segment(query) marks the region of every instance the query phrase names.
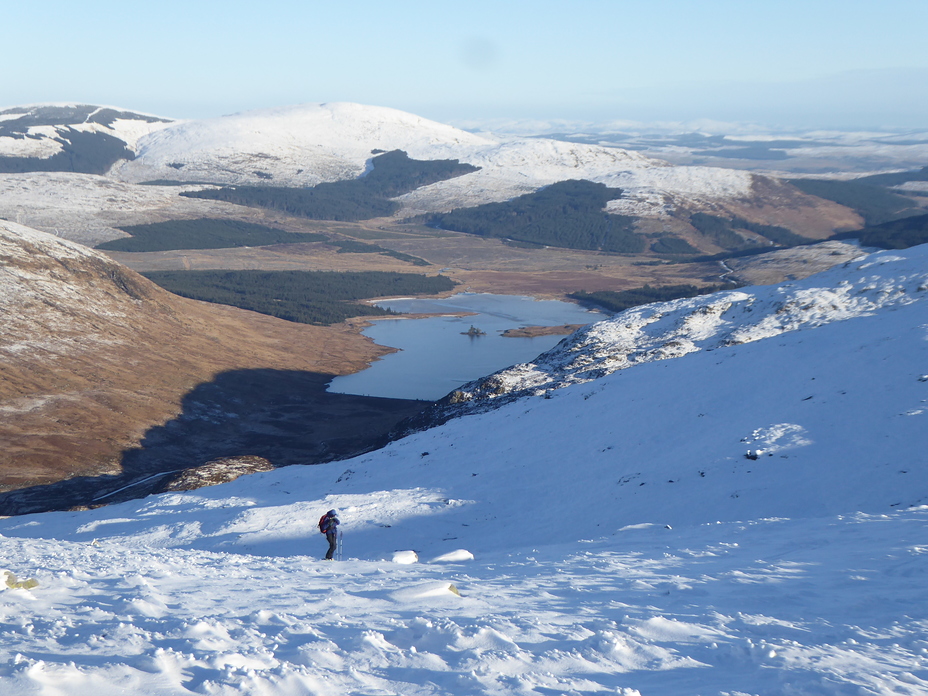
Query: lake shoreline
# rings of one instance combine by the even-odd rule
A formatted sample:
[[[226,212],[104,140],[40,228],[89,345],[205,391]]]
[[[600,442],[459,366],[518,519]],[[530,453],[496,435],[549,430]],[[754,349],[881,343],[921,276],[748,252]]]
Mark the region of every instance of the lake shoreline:
[[[331,380],[330,390],[334,392],[430,401],[445,395],[466,382],[483,377],[513,364],[530,361],[556,344],[562,337],[605,316],[576,304],[554,300],[540,300],[530,296],[464,292],[449,297],[380,299],[368,302],[396,311],[395,315],[350,319],[353,330],[387,350],[368,369]],[[408,322],[404,319],[421,319],[421,322]]]

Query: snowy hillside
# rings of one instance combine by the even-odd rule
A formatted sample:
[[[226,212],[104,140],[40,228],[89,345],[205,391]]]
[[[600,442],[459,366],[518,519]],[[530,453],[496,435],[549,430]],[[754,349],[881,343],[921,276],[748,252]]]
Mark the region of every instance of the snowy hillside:
[[[515,399],[497,409],[455,419],[353,460],[256,474],[233,483],[83,512],[56,513],[0,520],[0,551],[11,574],[0,602],[5,637],[0,652],[0,685],[4,694],[404,694],[622,694],[626,696],[677,696],[681,694],[914,694],[928,691],[928,466],[928,249],[874,255],[788,287],[755,289],[635,310],[599,325],[574,341],[599,375],[584,382],[568,360],[556,375],[561,388]],[[345,561],[321,563],[325,543],[314,528],[319,515],[334,506],[342,514]],[[638,363],[605,375],[610,342],[618,364]],[[648,349],[673,359],[645,360]]]
[[[535,395],[570,384],[586,382],[634,365],[778,337],[785,333],[871,315],[884,308],[895,308],[923,300],[928,292],[928,252],[923,246],[908,251],[905,257],[888,252],[874,254],[802,280],[774,286],[760,286],[632,308],[607,320],[582,328],[531,363],[518,365],[460,387],[448,400],[467,409],[483,407],[500,397]]]
[[[143,202],[155,196],[170,197],[176,206],[179,187],[136,186],[141,183],[177,182],[299,187],[363,176],[377,152],[401,150],[416,160],[454,159],[480,168],[472,173],[418,188],[398,198],[401,218],[507,200],[563,180],[585,179],[623,189],[624,195],[607,206],[611,213],[661,219],[674,212],[701,211],[767,220],[776,205],[776,221],[813,238],[828,236],[836,228],[854,228],[858,217],[847,209],[802,193],[780,182],[743,171],[707,166],[678,166],[622,148],[544,138],[472,133],[393,109],[349,103],[325,103],[257,110],[210,119],[177,121],[106,107],[70,104],[17,107],[0,111],[0,187],[22,198],[35,191],[38,200],[14,205],[0,202],[0,215],[43,229],[63,228],[68,238],[77,239],[58,215],[45,212],[42,196],[63,200],[84,197],[88,186],[99,187],[105,229],[112,214],[104,193],[111,187],[136,193]],[[80,240],[100,241],[120,236],[111,229],[80,230]],[[82,179],[48,175],[57,171],[97,176]],[[186,202],[178,214],[189,214]]]
[[[626,150],[544,139],[477,135],[393,109],[346,103],[332,103],[253,111],[214,119],[184,122],[155,132],[139,141],[136,159],[119,163],[111,174],[129,182],[164,179],[240,184],[304,186],[362,175],[373,152],[401,149],[416,159],[456,159],[480,167],[478,172],[421,188],[401,198],[408,212],[441,210],[505,200],[562,180],[583,178],[629,189],[629,199],[623,203],[657,215],[665,204],[663,194],[685,201],[748,197],[751,193],[751,174],[704,167],[677,168]]]
[[[337,103],[298,106],[253,111],[216,118],[185,122],[151,135],[139,142],[136,161],[123,163],[113,173],[126,181],[166,179],[239,183],[310,186],[323,181],[332,181],[361,175],[374,150],[404,149],[413,158],[432,159],[455,157],[453,153],[463,148],[486,147],[490,140],[403,112],[387,108]]]
[[[176,122],[172,120],[111,107],[76,104],[42,104],[5,108],[0,111],[0,156],[20,154],[31,150],[30,145],[35,148],[37,156],[48,156],[60,151],[65,143],[59,141],[54,146],[55,138],[61,138],[64,130],[68,128],[87,133],[105,133],[118,138],[133,148],[142,137]]]

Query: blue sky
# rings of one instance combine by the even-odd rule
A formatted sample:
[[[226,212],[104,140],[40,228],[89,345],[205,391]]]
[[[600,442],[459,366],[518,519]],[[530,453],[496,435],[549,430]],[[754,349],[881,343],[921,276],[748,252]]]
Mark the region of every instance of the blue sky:
[[[499,118],[667,121],[707,119],[805,127],[928,128],[928,0],[779,0],[773,3],[750,0],[627,0],[418,2],[240,0],[140,3],[88,0],[80,3],[53,1],[38,4],[18,3],[3,10],[4,39],[0,46],[0,104],[73,101],[106,104],[179,118],[201,118],[256,108],[311,102],[349,101],[394,107],[446,122]]]

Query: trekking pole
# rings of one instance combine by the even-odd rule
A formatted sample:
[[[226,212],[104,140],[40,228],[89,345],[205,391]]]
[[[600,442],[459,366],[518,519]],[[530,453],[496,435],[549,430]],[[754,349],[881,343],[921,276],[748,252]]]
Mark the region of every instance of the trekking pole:
[[[336,558],[340,561],[343,560],[343,534],[340,530],[338,533]]]

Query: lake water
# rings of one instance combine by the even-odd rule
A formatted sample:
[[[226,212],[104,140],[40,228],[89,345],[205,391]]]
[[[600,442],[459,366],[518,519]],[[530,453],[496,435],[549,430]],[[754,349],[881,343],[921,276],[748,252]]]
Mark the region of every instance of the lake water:
[[[517,363],[528,362],[558,343],[565,336],[544,336],[532,338],[511,338],[501,336],[502,331],[528,326],[554,326],[566,324],[586,324],[605,318],[602,314],[588,311],[571,303],[535,299],[530,297],[467,293],[461,293],[445,299],[403,299],[378,302],[378,306],[402,313],[430,313],[475,312],[473,316],[442,316],[419,319],[379,319],[363,332],[378,344],[398,348],[399,352],[385,356],[367,369],[351,375],[336,377],[327,390],[331,392],[395,398],[430,400],[441,398],[463,384]],[[472,325],[486,334],[474,337],[463,335]]]

